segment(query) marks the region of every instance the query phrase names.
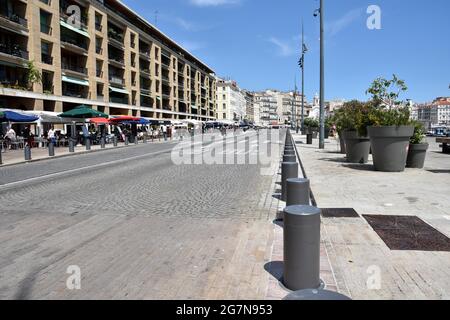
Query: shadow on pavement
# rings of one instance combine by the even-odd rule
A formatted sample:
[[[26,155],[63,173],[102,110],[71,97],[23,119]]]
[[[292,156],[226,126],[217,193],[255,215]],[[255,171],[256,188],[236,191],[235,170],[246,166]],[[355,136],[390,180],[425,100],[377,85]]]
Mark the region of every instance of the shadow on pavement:
[[[450,170],[426,170],[429,172],[437,174],[450,174]]]
[[[364,171],[374,171],[374,166],[370,164],[343,164],[343,168],[344,167],[355,170]]]
[[[264,269],[276,279],[279,281],[282,281],[283,276],[284,262],[280,261],[273,261],[266,264],[265,263]]]
[[[324,161],[332,162],[343,163],[347,163],[347,162],[346,158],[321,158],[317,160]]]
[[[280,218],[273,220],[273,224],[277,225],[282,228],[284,228],[284,221]],[[284,212],[282,211],[278,211],[277,216],[278,217],[280,217],[284,215]]]

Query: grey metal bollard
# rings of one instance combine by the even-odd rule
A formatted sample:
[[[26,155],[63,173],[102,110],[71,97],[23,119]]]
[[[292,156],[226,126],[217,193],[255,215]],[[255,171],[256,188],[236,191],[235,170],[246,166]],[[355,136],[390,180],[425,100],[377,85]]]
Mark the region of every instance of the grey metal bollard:
[[[72,138],[70,138],[69,141],[69,151],[70,153],[74,153],[75,151],[75,144]]]
[[[3,153],[1,146],[0,148],[0,165],[2,165],[3,164],[2,159],[2,151]]]
[[[87,151],[90,151],[91,149],[91,142],[89,138],[86,138],[85,141],[85,146]]]
[[[297,162],[297,158],[296,155],[284,155],[283,158],[283,162]]]
[[[282,165],[282,182],[281,180],[282,186],[282,200],[285,201],[287,200],[287,179],[294,178],[298,178],[298,166],[297,162],[283,162]]]
[[[105,139],[106,138],[102,137],[100,143],[101,141],[101,149],[105,149],[106,145],[105,144]]]
[[[118,146],[118,140],[116,136],[114,136],[113,141],[113,146],[116,147]]]
[[[28,161],[32,159],[31,156],[31,149],[27,144],[24,149],[24,155],[25,161]]]
[[[310,205],[310,180],[301,178],[293,178],[287,180],[287,197],[286,206],[301,205]]]
[[[129,140],[128,136],[125,136],[125,145],[128,146],[129,144]]]
[[[285,150],[284,153],[284,155],[295,155],[296,154],[294,150]]]
[[[284,269],[283,284],[289,289],[293,291],[308,289],[317,289],[322,287],[322,283],[320,279],[320,239],[321,209],[310,206],[299,206],[289,206],[284,209]]]
[[[51,142],[49,142],[48,147],[49,158],[50,157],[56,156],[55,155],[55,147],[53,143]]]

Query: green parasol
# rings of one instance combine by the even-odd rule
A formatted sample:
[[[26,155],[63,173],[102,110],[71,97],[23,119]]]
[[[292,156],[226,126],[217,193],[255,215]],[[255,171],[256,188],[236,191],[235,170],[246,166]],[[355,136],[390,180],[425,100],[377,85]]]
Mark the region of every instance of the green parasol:
[[[66,118],[80,119],[101,118],[107,118],[110,116],[106,114],[95,110],[89,107],[84,105],[81,105],[77,107],[76,108],[66,112],[59,115],[59,117]]]

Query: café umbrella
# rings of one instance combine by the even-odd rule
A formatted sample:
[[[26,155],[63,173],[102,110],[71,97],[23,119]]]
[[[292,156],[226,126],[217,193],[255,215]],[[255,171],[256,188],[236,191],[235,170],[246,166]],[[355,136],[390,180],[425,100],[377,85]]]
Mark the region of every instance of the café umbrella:
[[[81,119],[85,120],[87,119],[98,118],[107,118],[110,116],[106,114],[93,109],[89,107],[84,105],[81,105],[69,111],[68,111],[58,115],[62,118]],[[72,137],[75,137],[75,122],[73,122],[72,129]]]
[[[4,122],[23,123],[31,123],[36,121],[40,118],[39,117],[34,115],[27,115],[11,111],[4,111],[0,112],[0,122]]]
[[[63,113],[59,115],[59,117],[66,118],[82,119],[101,118],[106,118],[110,117],[106,114],[93,109],[88,107],[89,106],[81,105],[69,111]]]

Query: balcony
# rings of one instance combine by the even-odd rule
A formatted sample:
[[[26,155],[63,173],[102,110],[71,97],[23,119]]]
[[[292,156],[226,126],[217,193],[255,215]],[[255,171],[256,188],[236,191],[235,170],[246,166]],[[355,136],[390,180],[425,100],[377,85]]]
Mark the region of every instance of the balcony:
[[[109,78],[110,85],[111,84],[117,85],[121,86],[124,86],[125,84],[125,79],[124,81],[123,77],[111,75]]]
[[[96,46],[96,53],[100,55],[102,55],[103,51],[103,48],[100,46]]]
[[[118,56],[114,56],[110,55],[109,58],[109,62],[119,66],[122,68],[124,68],[125,64],[125,61],[123,57]]]
[[[14,13],[10,14],[6,14],[0,13],[0,22],[3,22],[4,25],[9,26],[18,27],[22,29],[28,29],[28,21],[17,14]]]
[[[123,104],[128,104],[128,97],[118,97],[110,96],[110,102],[114,103]]]
[[[85,67],[73,65],[65,63],[62,63],[62,69],[66,71],[73,72],[86,76],[87,76],[87,70]]]
[[[96,31],[102,32],[103,28],[102,24],[101,23],[101,22],[96,21],[95,25]]]
[[[111,44],[122,49],[124,48],[124,36],[123,34],[118,32],[111,28],[110,28],[108,32],[108,34],[109,40]]]
[[[22,59],[27,60],[29,60],[29,55],[28,51],[26,51],[18,45],[10,46],[3,43],[0,43],[0,53],[6,54],[12,56]]]
[[[145,89],[140,88],[142,89],[140,90],[142,95],[149,96],[151,95],[151,90]]]
[[[68,50],[73,51],[78,53],[87,54],[88,47],[87,43],[83,41],[79,41],[79,39],[73,38],[70,37],[65,35],[61,35],[61,44],[63,48]]]

